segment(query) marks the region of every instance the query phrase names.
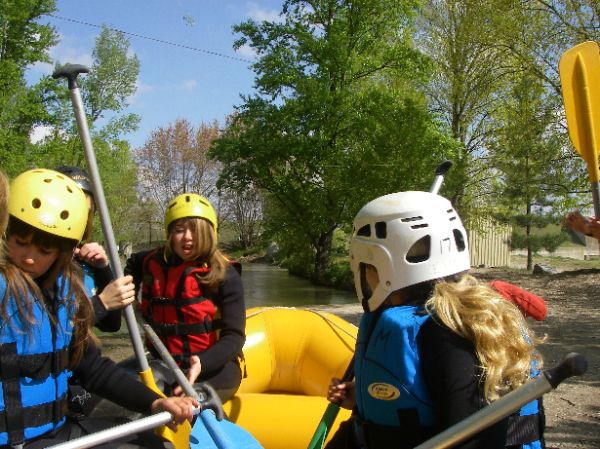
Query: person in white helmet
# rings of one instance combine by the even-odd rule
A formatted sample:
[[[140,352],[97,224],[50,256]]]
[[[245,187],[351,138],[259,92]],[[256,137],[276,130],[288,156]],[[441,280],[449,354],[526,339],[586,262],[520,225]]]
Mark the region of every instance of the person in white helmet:
[[[535,349],[538,342],[518,307],[506,300],[488,285],[468,274],[470,263],[466,232],[458,215],[449,201],[438,195],[426,192],[411,191],[391,194],[375,199],[364,206],[355,217],[350,245],[350,263],[354,276],[356,291],[365,311],[360,323],[355,358],[355,382],[342,383],[335,378],[329,388],[328,399],[354,411],[350,421],[342,425],[326,448],[412,448],[518,387],[537,374],[542,362]],[[504,419],[458,446],[462,448],[543,448],[543,417],[541,405],[535,400],[509,418]]]

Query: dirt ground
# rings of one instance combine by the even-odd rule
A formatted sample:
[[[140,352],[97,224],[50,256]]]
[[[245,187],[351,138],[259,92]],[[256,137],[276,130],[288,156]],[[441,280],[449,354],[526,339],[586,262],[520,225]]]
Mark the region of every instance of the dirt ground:
[[[475,275],[486,280],[501,279],[518,285],[544,298],[548,308],[548,316],[544,322],[531,322],[538,335],[547,335],[547,342],[541,347],[547,368],[556,366],[569,353],[577,351],[588,359],[588,371],[582,376],[568,379],[555,390],[545,395],[544,400],[546,412],[546,441],[548,448],[573,449],[600,448],[600,269],[566,271],[550,275],[532,275],[524,272],[493,269],[479,269],[474,271]],[[129,342],[123,335],[102,335],[104,352],[118,360],[133,354]],[[319,309],[330,311],[357,325],[362,309],[357,305],[351,305],[323,307]]]

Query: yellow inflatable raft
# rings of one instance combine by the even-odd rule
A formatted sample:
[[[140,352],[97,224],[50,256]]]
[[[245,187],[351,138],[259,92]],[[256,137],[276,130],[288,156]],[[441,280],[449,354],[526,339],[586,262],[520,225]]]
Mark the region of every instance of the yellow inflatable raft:
[[[327,388],[332,377],[341,377],[353,357],[357,331],[356,326],[330,313],[300,309],[284,308],[254,308],[247,311],[246,342],[244,347],[247,375],[233,399],[224,404],[224,409],[230,420],[247,430],[258,440],[265,449],[306,449],[329,403],[326,399]],[[331,437],[342,421],[348,418],[351,413],[347,410],[341,409],[328,437]]]

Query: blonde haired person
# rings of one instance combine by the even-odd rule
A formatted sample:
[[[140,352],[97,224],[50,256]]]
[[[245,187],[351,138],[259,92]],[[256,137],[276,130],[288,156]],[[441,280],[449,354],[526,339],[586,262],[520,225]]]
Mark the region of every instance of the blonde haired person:
[[[11,183],[8,205],[9,219],[6,234],[7,249],[6,260],[0,267],[0,395],[3,399],[3,425],[0,431],[0,447],[39,449],[67,441],[75,434],[86,433],[85,426],[67,416],[67,390],[69,377],[76,375],[83,387],[135,412],[149,414],[165,410],[173,414],[174,425],[193,418],[193,407],[200,405],[192,398],[162,398],[101,354],[90,331],[93,313],[84,289],[77,264],[73,262],[73,251],[83,234],[87,217],[84,193],[72,180],[55,171],[43,169],[33,169],[20,174]],[[160,447],[164,447],[161,439],[155,443]]]
[[[488,285],[468,274],[470,264],[466,232],[459,217],[448,200],[429,192],[400,192],[375,199],[361,209],[354,220],[350,249],[350,261],[357,293],[365,311],[360,323],[355,358],[356,382],[342,383],[335,378],[330,386],[328,399],[355,410],[351,421],[341,426],[326,448],[412,448],[523,384],[541,368],[541,360],[535,349],[538,342],[518,307],[501,296]],[[489,449],[510,447],[534,449],[543,447],[543,416],[541,404],[534,400],[509,418],[502,420],[456,447]]]
[[[243,289],[238,266],[231,262],[218,247],[218,227],[216,214],[208,199],[196,194],[184,193],[171,200],[166,208],[165,221],[166,240],[165,245],[150,251],[133,254],[127,261],[125,273],[133,276],[137,291],[141,291],[141,314],[154,330],[182,368],[186,370],[190,382],[207,382],[215,389],[223,401],[232,397],[240,386],[242,374],[240,364],[245,336],[245,306]],[[169,370],[161,369],[167,383],[174,381],[169,375]],[[149,350],[156,356],[156,352],[148,341]],[[175,394],[181,393],[181,389],[176,387]]]

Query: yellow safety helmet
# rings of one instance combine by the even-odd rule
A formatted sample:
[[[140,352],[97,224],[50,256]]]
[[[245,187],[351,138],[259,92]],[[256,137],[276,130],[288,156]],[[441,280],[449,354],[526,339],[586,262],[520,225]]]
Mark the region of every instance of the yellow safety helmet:
[[[208,221],[213,227],[216,234],[217,228],[217,217],[214,209],[208,199],[197,194],[189,193],[184,193],[171,200],[166,209],[164,225],[167,233],[171,223],[181,218],[194,217],[202,218]]]
[[[80,241],[85,231],[88,219],[88,209],[84,192],[70,177],[53,170],[43,169],[32,169],[20,174],[11,182],[8,209],[9,214],[22,221],[38,229],[60,237]]]

